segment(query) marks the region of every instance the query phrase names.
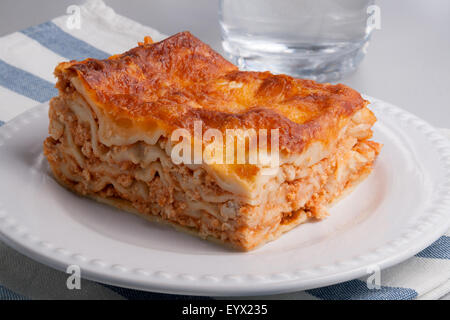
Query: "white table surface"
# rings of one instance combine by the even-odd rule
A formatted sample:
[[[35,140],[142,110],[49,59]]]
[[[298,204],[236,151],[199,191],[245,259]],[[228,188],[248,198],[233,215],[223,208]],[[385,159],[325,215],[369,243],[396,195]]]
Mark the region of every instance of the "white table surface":
[[[381,29],[374,32],[367,56],[355,73],[340,81],[364,93],[394,103],[421,117],[437,127],[450,127],[450,0],[377,0],[377,4],[381,7]],[[180,31],[188,30],[218,51],[223,53],[220,42],[220,31],[217,12],[218,0],[104,0],[107,4],[121,14],[153,27],[166,34],[173,34]],[[68,5],[84,2],[79,0],[0,0],[0,36],[47,21],[56,16],[64,14]],[[445,297],[450,301],[450,294]]]

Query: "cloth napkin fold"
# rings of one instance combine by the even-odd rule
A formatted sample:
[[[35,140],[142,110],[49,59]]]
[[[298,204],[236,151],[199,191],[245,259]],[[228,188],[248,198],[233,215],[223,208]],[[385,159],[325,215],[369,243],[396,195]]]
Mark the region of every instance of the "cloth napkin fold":
[[[112,54],[123,52],[134,46],[148,34],[156,41],[162,40],[166,36],[153,29],[117,14],[100,0],[91,0],[80,6],[70,15],[64,15],[42,24],[0,38],[0,125],[33,106],[47,101],[58,93],[54,87],[55,80],[52,74],[55,65],[63,60],[82,59],[89,57],[105,58]],[[354,280],[326,287],[294,293],[263,297],[251,297],[257,299],[275,298],[283,299],[437,299],[450,292],[450,232],[447,232],[432,245],[415,256],[404,262],[381,272],[381,289],[368,289],[364,278]],[[81,290],[68,290],[66,286],[67,274],[53,269],[29,259],[0,242],[0,299],[185,299],[193,297],[144,292],[101,284],[83,279],[81,283]],[[450,139],[450,130],[443,131]],[[76,15],[79,11],[80,19]]]

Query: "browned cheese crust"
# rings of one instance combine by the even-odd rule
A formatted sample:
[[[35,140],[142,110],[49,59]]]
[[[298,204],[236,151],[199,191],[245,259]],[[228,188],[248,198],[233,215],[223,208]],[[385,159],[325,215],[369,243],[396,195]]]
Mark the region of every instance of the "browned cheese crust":
[[[184,128],[192,130],[194,121],[199,120],[203,121],[205,128],[220,129],[223,133],[226,128],[280,129],[280,151],[299,153],[313,140],[319,140],[325,143],[336,138],[337,134],[355,112],[363,108],[367,103],[358,92],[342,84],[321,84],[311,80],[298,79],[285,75],[275,75],[268,72],[255,72],[241,71],[205,44],[188,32],[182,32],[157,43],[143,44],[125,53],[113,56],[105,60],[88,59],[81,62],[74,61],[61,63],[55,70],[55,74],[60,80],[58,87],[63,90],[68,84],[62,80],[74,75],[80,78],[91,98],[111,116],[112,120],[124,126],[137,126],[152,131],[158,126],[165,129],[169,132],[177,128]]]

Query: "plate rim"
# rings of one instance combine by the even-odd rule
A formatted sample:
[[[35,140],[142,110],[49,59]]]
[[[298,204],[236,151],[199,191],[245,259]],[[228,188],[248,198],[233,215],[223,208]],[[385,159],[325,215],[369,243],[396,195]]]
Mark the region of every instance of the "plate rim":
[[[82,277],[93,281],[140,290],[174,294],[181,294],[211,296],[242,296],[275,294],[293,292],[335,284],[367,275],[367,267],[375,264],[384,269],[404,261],[429,246],[448,230],[450,223],[450,141],[435,128],[417,116],[392,104],[364,95],[377,110],[408,124],[421,133],[433,144],[439,155],[439,160],[444,170],[444,182],[431,208],[425,208],[423,212],[430,212],[420,228],[424,224],[429,226],[421,231],[417,228],[419,221],[404,230],[402,234],[389,242],[375,249],[378,253],[363,254],[340,262],[345,263],[360,259],[363,264],[346,271],[336,270],[336,273],[316,272],[315,276],[304,279],[294,273],[280,272],[261,277],[245,274],[237,274],[221,276],[207,275],[198,276],[181,273],[169,273],[162,270],[150,271],[132,268],[125,265],[87,258],[79,253],[72,253],[51,243],[40,240],[14,221],[3,209],[0,197],[0,239],[9,246],[32,259],[56,269],[65,272],[68,265],[75,264],[79,265],[82,271]],[[16,123],[25,125],[32,119],[41,118],[49,103],[43,103],[22,113],[0,127],[0,150],[5,141],[13,137]],[[337,267],[336,263],[323,266],[324,270]],[[421,240],[418,244],[414,242],[417,238]]]

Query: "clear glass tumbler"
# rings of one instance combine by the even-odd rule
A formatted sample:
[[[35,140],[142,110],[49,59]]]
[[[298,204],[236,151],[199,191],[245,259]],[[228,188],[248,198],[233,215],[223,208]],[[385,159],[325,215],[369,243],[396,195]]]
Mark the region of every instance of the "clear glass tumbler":
[[[372,29],[368,24],[369,15],[367,8],[375,2],[371,0],[220,0],[219,16],[222,32],[223,48],[231,60],[242,69],[249,70],[263,71],[268,70],[274,73],[284,73],[297,77],[313,79],[322,82],[330,82],[338,80],[355,70],[364,57]]]

